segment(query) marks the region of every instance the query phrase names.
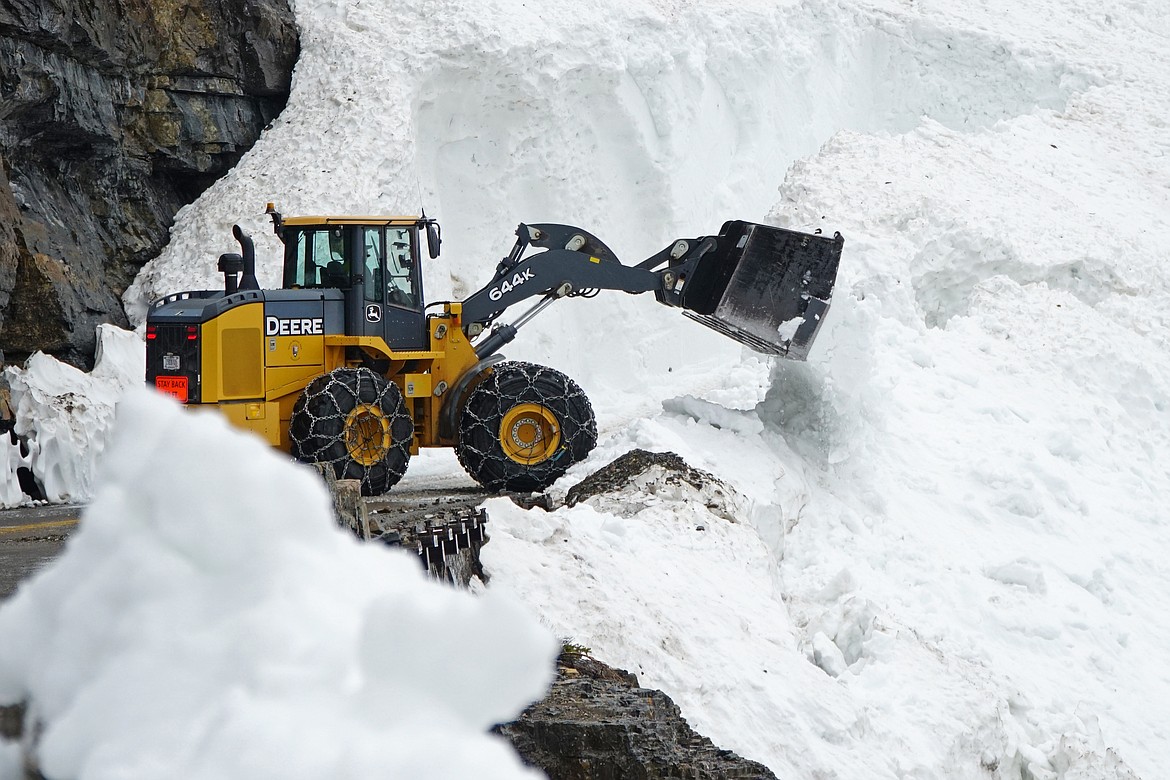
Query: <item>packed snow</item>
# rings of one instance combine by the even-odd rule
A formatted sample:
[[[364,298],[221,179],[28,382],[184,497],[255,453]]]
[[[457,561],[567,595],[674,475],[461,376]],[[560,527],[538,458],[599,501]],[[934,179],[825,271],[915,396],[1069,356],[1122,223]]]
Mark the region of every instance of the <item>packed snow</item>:
[[[0,506],[17,506],[25,500],[16,478],[16,468],[24,466],[32,472],[46,499],[55,503],[89,499],[97,490],[96,467],[109,438],[116,401],[129,389],[141,386],[145,375],[145,355],[142,339],[110,324],[98,328],[94,371],[86,373],[41,353],[34,354],[22,368],[9,368],[6,372],[14,402],[15,433],[24,438],[28,452],[23,454],[18,445],[7,440],[0,440],[8,455],[9,468]]]
[[[1170,16],[1157,4],[1117,0],[740,2],[664,0],[477,4],[320,0],[295,4],[304,46],[289,107],[234,170],[179,216],[168,247],[126,294],[127,312],[139,323],[152,296],[221,285],[213,267],[237,221],[256,237],[261,258],[277,251],[262,209],[272,199],[285,214],[426,212],[444,221],[444,256],[426,267],[431,298],[463,297],[485,283],[519,221],[575,223],[601,236],[627,264],[734,217],[846,236],[833,307],[807,364],[766,360],[642,297],[615,295],[557,304],[524,329],[507,356],[550,364],[571,374],[591,396],[602,429],[598,449],[555,487],[559,491],[633,447],[676,452],[738,490],[734,523],[692,498],[631,492],[620,502],[543,512],[489,500],[492,540],[482,551],[491,580],[481,593],[522,599],[548,628],[671,695],[698,731],[786,777],[1157,778],[1170,743],[1170,677],[1162,662],[1170,648],[1170,515],[1170,190]],[[94,421],[80,426],[56,385],[50,360],[8,372],[33,451],[6,457],[58,476],[54,495],[82,498],[106,488],[91,475],[124,374],[68,391],[86,399]],[[292,609],[353,609],[352,594],[296,588],[310,604],[258,602],[251,617],[279,632]],[[38,673],[56,680],[55,697],[88,671],[81,658],[47,655]],[[100,741],[101,732],[80,713],[57,745],[74,757]],[[143,509],[119,544],[145,547],[167,524]],[[0,613],[63,588],[52,568]],[[111,663],[154,662],[127,637],[108,647]],[[274,717],[316,719],[276,695],[256,702]],[[315,689],[339,717],[359,721],[321,676]],[[222,526],[238,507],[223,502],[215,516],[189,508],[189,522]],[[205,696],[234,683],[223,669],[202,667]],[[258,545],[214,563],[226,569],[270,554]],[[9,694],[30,689],[31,671],[8,671]],[[455,458],[426,458],[427,474],[456,472]],[[261,261],[261,282],[276,283],[277,263]],[[86,609],[109,615],[99,591]],[[192,651],[172,640],[164,655]],[[128,581],[115,604],[135,596]]]

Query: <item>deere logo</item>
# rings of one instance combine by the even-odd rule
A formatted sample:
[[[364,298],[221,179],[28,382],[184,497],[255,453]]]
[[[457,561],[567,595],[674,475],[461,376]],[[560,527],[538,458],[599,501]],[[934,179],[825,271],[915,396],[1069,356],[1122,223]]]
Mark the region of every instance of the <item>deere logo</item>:
[[[272,316],[265,316],[265,336],[311,335],[323,335],[323,318],[279,318]]]
[[[376,304],[367,304],[365,311],[366,320],[372,323],[378,323],[381,319],[381,307]]]

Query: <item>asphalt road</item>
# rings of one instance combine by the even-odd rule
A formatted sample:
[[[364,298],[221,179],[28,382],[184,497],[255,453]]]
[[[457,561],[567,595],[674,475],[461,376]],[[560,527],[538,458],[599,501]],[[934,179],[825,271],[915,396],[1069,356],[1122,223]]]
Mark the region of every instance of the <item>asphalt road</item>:
[[[45,505],[34,507],[0,510],[0,601],[7,599],[15,592],[20,583],[58,555],[70,533],[78,527],[83,505]],[[375,531],[379,532],[403,522],[445,521],[447,513],[462,507],[474,507],[490,495],[466,478],[431,477],[420,480],[404,480],[404,484],[384,496],[365,500]]]
[[[16,589],[19,583],[57,555],[71,532],[77,527],[82,507],[77,505],[47,505],[35,507],[25,507],[0,511],[0,600],[8,598]]]

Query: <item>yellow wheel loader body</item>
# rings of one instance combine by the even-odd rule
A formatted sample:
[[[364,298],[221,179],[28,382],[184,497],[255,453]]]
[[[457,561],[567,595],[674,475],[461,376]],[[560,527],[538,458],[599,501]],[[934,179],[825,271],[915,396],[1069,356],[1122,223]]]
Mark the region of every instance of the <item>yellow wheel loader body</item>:
[[[282,288],[263,291],[256,280],[253,241],[237,226],[234,231],[242,252],[219,257],[224,289],[175,293],[153,303],[147,317],[147,383],[194,409],[213,409],[299,460],[330,463],[338,478],[360,479],[366,494],[382,493],[402,476],[410,456],[423,447],[453,447],[471,475],[490,489],[542,490],[588,453],[597,439],[592,408],[575,382],[554,370],[525,363],[500,363],[499,349],[542,309],[563,297],[595,295],[601,289],[645,292],[758,351],[803,360],[827,312],[843,239],[832,238],[741,222],[726,222],[720,235],[678,240],[637,267],[624,266],[598,238],[576,227],[552,224],[520,225],[515,246],[483,288],[465,300],[426,305],[421,268],[424,242],[432,260],[439,255],[438,223],[425,217],[311,216],[285,219],[269,204],[274,226],[284,245]],[[510,325],[495,322],[509,307],[533,297],[538,301]]]

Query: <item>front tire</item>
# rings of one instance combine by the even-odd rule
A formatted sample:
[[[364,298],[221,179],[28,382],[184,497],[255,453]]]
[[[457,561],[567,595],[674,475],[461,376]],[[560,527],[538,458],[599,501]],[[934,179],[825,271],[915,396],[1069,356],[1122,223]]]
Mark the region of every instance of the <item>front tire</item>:
[[[570,466],[584,459],[596,444],[596,422],[592,408],[583,391],[572,379],[553,369],[523,362],[506,362],[495,365],[468,397],[461,416],[456,454],[466,471],[486,489],[519,492],[542,492],[565,473]]]
[[[361,483],[361,495],[382,495],[401,479],[409,462],[413,424],[398,386],[367,368],[340,368],[314,379],[303,392],[293,409],[289,430],[292,457],[302,462],[330,464],[337,479],[355,479]]]

